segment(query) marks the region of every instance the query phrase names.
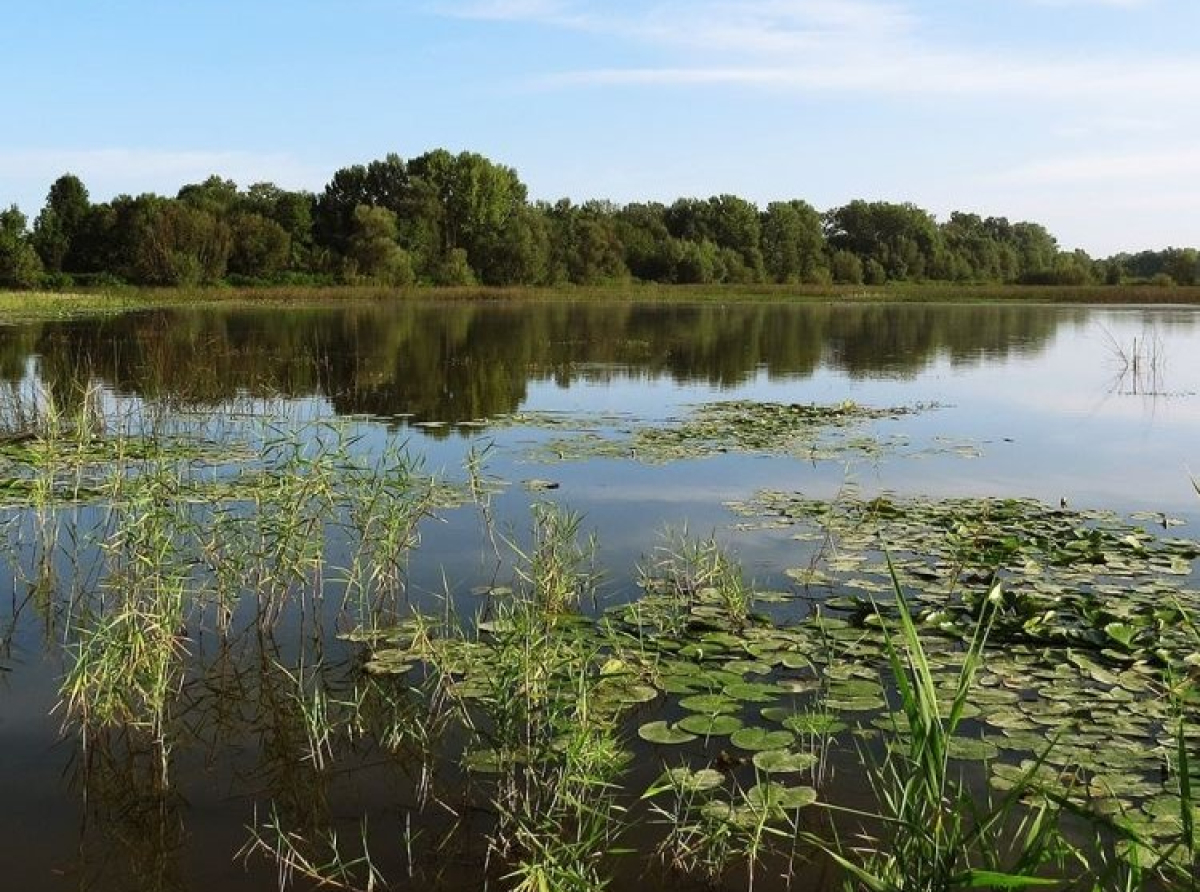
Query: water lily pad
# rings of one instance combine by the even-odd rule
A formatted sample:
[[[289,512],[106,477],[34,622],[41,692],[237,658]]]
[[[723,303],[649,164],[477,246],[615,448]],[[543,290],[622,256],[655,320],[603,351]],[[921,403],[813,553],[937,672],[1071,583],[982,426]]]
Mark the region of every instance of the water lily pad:
[[[741,682],[728,685],[724,688],[724,695],[739,702],[764,703],[778,699],[782,692],[774,685],[760,683]]]
[[[625,684],[615,690],[615,696],[620,702],[633,705],[646,703],[655,700],[660,694],[657,688],[649,685],[637,684]]]
[[[954,737],[949,740],[948,756],[953,759],[968,761],[989,761],[998,757],[1000,750],[995,744],[985,739],[978,739],[959,737]]]
[[[754,808],[771,810],[780,809],[789,811],[803,808],[815,803],[818,798],[816,791],[812,787],[804,786],[787,787],[772,781],[754,786],[746,793],[746,800]]]
[[[744,722],[735,716],[727,715],[720,715],[694,714],[683,718],[677,723],[676,727],[684,731],[704,737],[721,736],[727,736],[743,728]]]
[[[687,743],[697,739],[696,735],[680,729],[676,727],[672,727],[665,721],[660,720],[644,724],[638,728],[638,736],[651,743],[663,745],[677,745]]]
[[[789,773],[803,771],[815,765],[817,761],[817,755],[810,753],[798,753],[785,750],[768,750],[755,753],[752,760],[755,767],[768,774]]]
[[[679,702],[679,706],[688,711],[710,715],[714,714],[733,713],[739,711],[741,707],[737,701],[720,694],[699,694],[683,698]]]
[[[686,765],[668,769],[665,776],[679,789],[686,792],[707,792],[722,786],[725,781],[725,775],[715,769],[705,768],[694,770]]]
[[[784,730],[769,730],[757,727],[748,727],[734,733],[731,737],[731,743],[738,748],[753,751],[761,751],[777,749],[785,749],[793,743],[795,737],[791,732]]]
[[[848,726],[833,713],[825,712],[798,713],[784,719],[782,723],[784,727],[798,734],[823,737],[833,735],[845,730]]]

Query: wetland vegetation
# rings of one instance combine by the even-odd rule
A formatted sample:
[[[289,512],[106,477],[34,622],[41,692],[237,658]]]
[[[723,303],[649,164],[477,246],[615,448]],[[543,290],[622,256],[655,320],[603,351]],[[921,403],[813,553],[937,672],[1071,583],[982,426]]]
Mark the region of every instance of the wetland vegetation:
[[[1176,348],[1194,336],[1194,311],[1025,306],[829,306],[438,302],[333,307],[165,309],[0,327],[0,537],[9,598],[0,619],[0,723],[13,791],[4,836],[29,854],[11,873],[20,888],[158,889],[295,887],[580,890],[647,888],[945,890],[965,888],[1195,889],[1200,700],[1197,495],[1180,460],[1162,482],[1150,471],[1195,447],[1195,361]],[[1123,372],[1110,345],[1157,344],[1153,391],[1110,385]],[[1039,415],[1026,376],[1052,381],[1057,400]],[[1104,425],[1083,456],[1080,435],[1100,415]]]

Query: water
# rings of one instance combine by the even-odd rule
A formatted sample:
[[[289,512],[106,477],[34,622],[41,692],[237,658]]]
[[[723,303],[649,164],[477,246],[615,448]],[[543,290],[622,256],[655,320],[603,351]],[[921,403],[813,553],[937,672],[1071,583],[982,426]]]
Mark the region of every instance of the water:
[[[560,300],[528,303],[468,302],[304,308],[160,310],[108,318],[0,327],[0,378],[14,393],[38,384],[66,395],[91,382],[112,411],[174,415],[193,425],[243,414],[300,421],[334,415],[351,420],[358,450],[378,450],[388,438],[402,438],[428,469],[460,481],[468,450],[487,447],[485,472],[507,483],[492,501],[496,530],[519,544],[527,542],[531,502],[547,498],[583,514],[583,528],[597,537],[605,604],[637,597],[636,566],[672,529],[717,536],[763,587],[787,587],[783,570],[803,559],[801,547],[785,533],[739,533],[725,503],[767,488],[831,498],[848,490],[928,496],[1017,495],[1083,508],[1161,512],[1188,522],[1178,533],[1194,538],[1199,504],[1188,475],[1200,471],[1200,313],[1191,309],[991,305],[593,304]],[[148,753],[120,738],[85,748],[55,708],[71,616],[61,607],[44,607],[9,569],[0,626],[6,633],[0,662],[0,875],[11,889],[258,889],[271,887],[275,870],[263,857],[234,858],[249,838],[245,828],[272,808],[313,832],[331,825],[353,838],[364,814],[390,875],[424,889],[430,864],[408,864],[405,830],[429,840],[452,825],[449,803],[406,823],[418,780],[366,736],[339,742],[336,772],[312,773],[276,662],[294,667],[299,654],[320,649],[327,667],[323,680],[336,695],[351,689],[356,648],[333,637],[336,618],[286,617],[270,639],[224,643],[209,629],[192,633],[183,726],[165,791]],[[513,412],[560,413],[617,428],[678,420],[701,403],[735,400],[930,408],[870,425],[895,448],[835,461],[737,453],[650,464],[619,458],[540,463],[534,448],[552,436],[544,427],[469,424]],[[512,554],[497,555],[482,535],[478,512],[467,505],[424,525],[407,577],[407,596],[418,605],[470,601],[472,588],[507,575]],[[439,860],[446,888],[477,886],[485,847],[477,835]],[[550,479],[557,488],[534,494],[520,484],[532,478]]]

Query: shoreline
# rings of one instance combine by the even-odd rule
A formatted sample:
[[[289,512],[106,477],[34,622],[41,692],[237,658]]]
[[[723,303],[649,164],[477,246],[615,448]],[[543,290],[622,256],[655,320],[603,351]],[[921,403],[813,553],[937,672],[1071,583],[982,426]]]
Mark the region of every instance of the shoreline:
[[[1064,286],[922,283],[898,283],[881,286],[725,285],[666,285],[655,283],[595,286],[540,286],[536,287],[430,286],[391,287],[364,285],[317,286],[311,285],[213,286],[186,288],[113,288],[64,291],[0,291],[0,321],[24,321],[80,315],[100,315],[146,309],[162,309],[203,305],[322,305],[393,301],[585,301],[690,303],[755,302],[848,303],[1024,303],[1156,306],[1200,306],[1200,286],[1110,285]]]

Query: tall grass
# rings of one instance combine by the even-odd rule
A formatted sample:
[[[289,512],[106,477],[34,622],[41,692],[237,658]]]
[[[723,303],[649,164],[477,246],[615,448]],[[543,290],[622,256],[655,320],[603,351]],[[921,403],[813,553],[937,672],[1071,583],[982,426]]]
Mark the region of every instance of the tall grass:
[[[806,837],[845,870],[847,888],[886,892],[942,892],[970,888],[1022,888],[1058,884],[1051,871],[1070,858],[1087,867],[1077,849],[1062,835],[1062,804],[1044,793],[1036,782],[1039,759],[1000,800],[980,802],[965,780],[951,768],[950,749],[984,658],[984,648],[999,597],[999,587],[993,588],[964,657],[949,703],[942,702],[928,658],[894,569],[892,576],[898,618],[894,630],[882,611],[877,612],[885,632],[886,653],[900,703],[894,718],[896,745],[888,747],[880,763],[863,754],[877,804],[876,831],[850,846],[835,836],[832,842],[813,835]]]
[[[142,730],[159,746],[164,782],[167,774],[168,713],[181,683],[187,635],[186,626],[189,599],[190,559],[183,539],[188,525],[174,496],[177,482],[167,467],[159,466],[145,473],[129,497],[112,508],[109,536],[103,545],[106,573],[99,598],[84,605],[73,662],[61,689],[68,715],[78,720],[86,740],[90,728],[120,726]]]
[[[489,857],[512,888],[528,892],[590,892],[608,885],[604,865],[624,824],[618,781],[630,759],[620,740],[617,719],[623,706],[607,694],[601,649],[575,610],[592,595],[595,578],[590,540],[580,540],[580,517],[548,503],[534,507],[531,543],[527,549],[517,549],[516,585],[494,603],[491,618],[479,624],[478,638],[457,644],[426,638],[426,653],[438,690],[429,701],[447,704],[457,725],[466,731],[465,763],[483,786],[495,821],[489,837]],[[466,653],[471,661],[469,670],[461,663]],[[457,676],[466,670],[465,683]]]

